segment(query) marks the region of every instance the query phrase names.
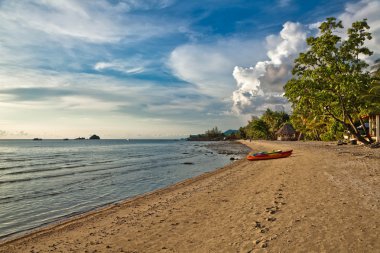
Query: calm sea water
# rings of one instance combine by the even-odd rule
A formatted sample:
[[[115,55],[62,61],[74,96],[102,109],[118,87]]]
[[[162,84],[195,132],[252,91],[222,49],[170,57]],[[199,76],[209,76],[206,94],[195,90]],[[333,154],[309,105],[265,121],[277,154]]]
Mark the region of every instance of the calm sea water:
[[[63,218],[71,215],[87,211],[100,206],[151,191],[223,166],[229,162],[229,156],[217,154],[208,149],[205,143],[162,140],[72,140],[68,141],[56,140],[33,141],[29,140],[0,140],[0,238],[34,228]],[[187,162],[195,163],[190,165],[183,164]]]

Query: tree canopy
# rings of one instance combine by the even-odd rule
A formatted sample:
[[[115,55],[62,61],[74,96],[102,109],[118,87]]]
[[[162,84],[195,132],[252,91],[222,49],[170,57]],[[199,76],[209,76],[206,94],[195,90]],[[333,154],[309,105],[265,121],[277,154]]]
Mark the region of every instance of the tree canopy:
[[[365,41],[371,39],[371,35],[368,31],[369,27],[365,19],[361,21],[354,22],[347,31],[343,38],[339,36],[340,32],[343,27],[342,22],[338,21],[334,18],[329,18],[319,26],[319,35],[315,37],[311,37],[307,38],[307,43],[309,47],[306,52],[300,53],[299,57],[295,60],[295,65],[292,72],[294,77],[285,84],[285,95],[292,104],[294,116],[304,123],[305,126],[315,124],[314,128],[323,123],[328,124],[330,119],[341,124],[346,129],[356,136],[358,140],[364,143],[372,142],[370,138],[368,141],[362,136],[357,128],[357,122],[364,126],[361,116],[371,110],[371,105],[366,99],[362,99],[363,95],[368,94],[374,82],[374,79],[367,70],[368,64],[362,60],[362,56],[368,56],[373,53],[364,45]]]
[[[275,132],[285,123],[289,121],[289,117],[288,113],[273,111],[268,108],[260,118],[256,117],[252,117],[252,118],[248,123],[248,125],[244,127],[244,131],[240,130],[241,133],[243,131],[246,137],[256,139],[275,139],[276,137]]]
[[[205,132],[205,136],[210,139],[223,137],[223,133],[219,130],[217,126],[216,126],[210,130],[208,130]]]

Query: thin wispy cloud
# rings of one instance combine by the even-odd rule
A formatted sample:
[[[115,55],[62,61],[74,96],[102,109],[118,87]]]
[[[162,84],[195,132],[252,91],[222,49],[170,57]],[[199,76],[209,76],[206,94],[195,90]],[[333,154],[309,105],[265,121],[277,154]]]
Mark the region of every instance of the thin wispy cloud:
[[[278,2],[277,2],[279,7],[286,7],[290,5],[292,1],[293,0],[278,0]]]
[[[144,67],[142,66],[131,65],[131,64],[121,61],[114,61],[110,62],[99,62],[95,64],[94,69],[98,71],[109,70],[113,70],[121,72],[127,74],[135,74],[144,72]]]
[[[150,1],[146,3],[137,3],[134,1],[123,1],[112,4],[105,0],[87,1],[76,1],[72,0],[60,1],[37,1],[6,1],[2,3],[2,7],[0,13],[2,20],[11,23],[16,23],[22,27],[44,33],[48,36],[56,37],[71,38],[93,43],[114,43],[119,42],[124,39],[131,39],[135,40],[148,38],[154,36],[161,36],[166,33],[175,30],[175,26],[160,20],[154,19],[146,15],[135,15],[130,11],[144,9],[145,10],[165,7],[170,1]]]

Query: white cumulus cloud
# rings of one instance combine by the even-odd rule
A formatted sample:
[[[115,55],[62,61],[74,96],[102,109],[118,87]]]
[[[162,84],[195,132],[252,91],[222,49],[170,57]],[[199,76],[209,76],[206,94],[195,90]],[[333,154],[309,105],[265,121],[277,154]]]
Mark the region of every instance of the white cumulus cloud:
[[[287,22],[283,26],[283,28],[278,36],[271,35],[266,38],[266,42],[268,50],[267,55],[270,60],[257,62],[255,66],[246,68],[237,66],[234,68],[233,75],[237,84],[237,88],[233,93],[232,97],[233,101],[233,106],[232,111],[237,114],[253,114],[257,115],[269,108],[273,109],[278,108],[289,107],[286,99],[282,96],[284,83],[290,78],[294,59],[297,57],[298,53],[306,48],[306,44],[305,40],[307,35],[307,31],[305,27],[299,23]]]

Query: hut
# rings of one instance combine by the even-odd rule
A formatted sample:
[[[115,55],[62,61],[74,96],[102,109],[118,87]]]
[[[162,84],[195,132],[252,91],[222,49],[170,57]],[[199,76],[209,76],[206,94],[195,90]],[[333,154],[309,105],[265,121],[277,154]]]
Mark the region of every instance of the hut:
[[[296,136],[296,132],[291,124],[287,123],[286,123],[276,132],[277,138],[277,140],[284,141],[295,140]]]

